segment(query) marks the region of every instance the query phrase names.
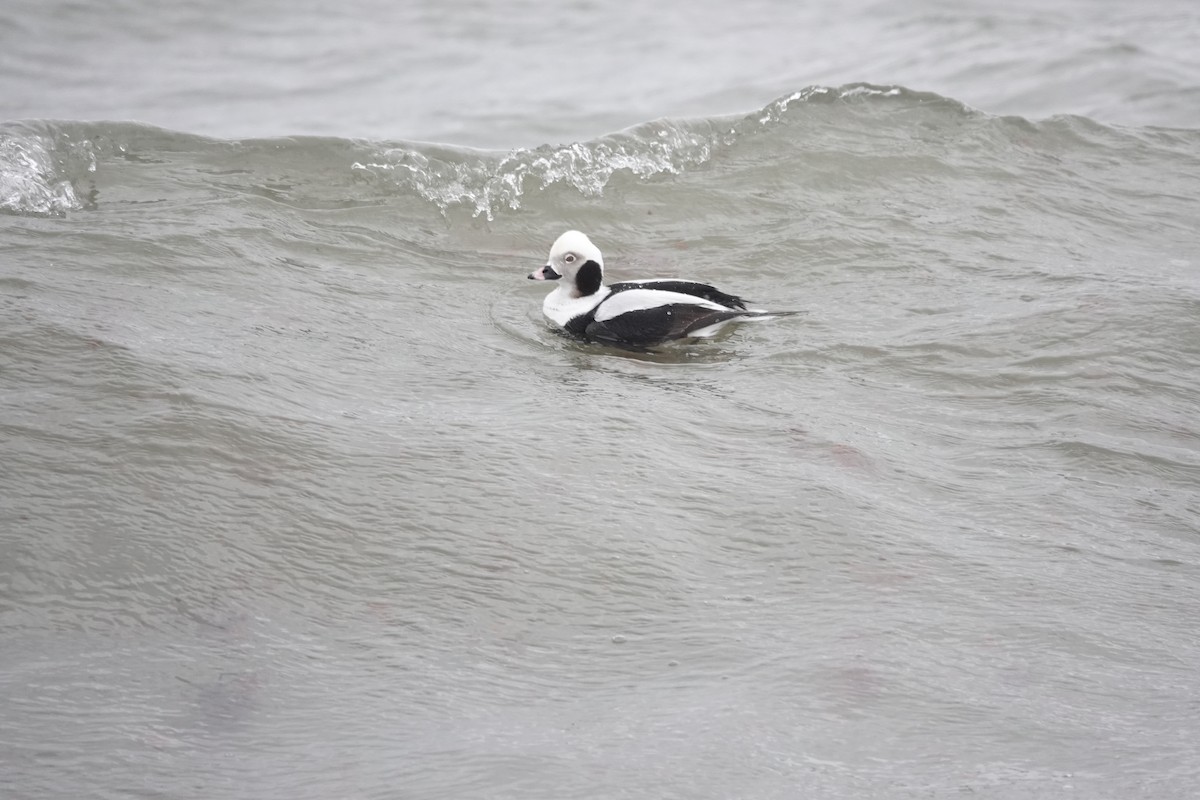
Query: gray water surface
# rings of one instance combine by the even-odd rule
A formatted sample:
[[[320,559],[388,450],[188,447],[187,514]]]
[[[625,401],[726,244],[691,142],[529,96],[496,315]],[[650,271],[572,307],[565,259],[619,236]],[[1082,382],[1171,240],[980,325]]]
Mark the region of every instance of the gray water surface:
[[[40,71],[0,71],[0,276],[0,798],[1192,798],[1200,787],[1200,441],[1195,398],[1200,395],[1200,129],[1193,103],[1197,30],[1190,4],[975,11],[946,6],[785,9],[751,3],[707,15],[531,4],[506,13],[486,4],[408,11],[359,4],[318,12],[265,5],[171,7],[46,5],[7,14],[6,65],[74,41]],[[565,340],[540,317],[543,286],[524,279],[568,227],[583,228],[604,251],[609,279],[685,275],[801,315],[644,355]],[[163,126],[88,120],[130,116]]]
[[[748,111],[796,88],[867,81],[937,92],[990,112],[1036,117],[1073,113],[1116,124],[1200,128],[1200,7],[1190,0],[1066,0],[995,3],[930,0],[901,4],[861,0],[815,3],[763,0],[644,3],[477,2],[413,3],[361,0],[331,5],[278,0],[204,0],[181,5],[125,0],[99,4],[46,0],[0,7],[0,120],[31,118],[131,120],[188,132],[225,137],[273,137],[303,134],[419,140],[504,148],[591,138],[659,117],[701,116]]]

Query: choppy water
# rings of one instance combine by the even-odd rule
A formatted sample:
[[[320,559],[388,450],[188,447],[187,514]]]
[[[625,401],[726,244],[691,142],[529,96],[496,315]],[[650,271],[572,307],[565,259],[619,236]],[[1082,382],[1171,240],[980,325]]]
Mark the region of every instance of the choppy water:
[[[96,29],[97,6],[57,6],[9,15],[9,66],[57,25],[69,42],[108,42],[114,63],[134,63],[177,42],[160,75],[79,78],[94,46],[4,77],[0,154],[0,798],[402,798],[1193,797],[1200,789],[1200,424],[1200,135],[1195,13],[1188,4],[987,12],[946,7],[809,9],[803,25],[771,3],[700,16],[665,41],[662,9],[633,20],[589,5],[387,12],[364,3],[323,15],[253,4],[237,26],[199,7],[153,10],[127,2],[114,12],[137,25]],[[611,278],[687,274],[804,316],[645,356],[592,348],[557,337],[540,317],[542,286],[523,279],[567,227],[585,229],[604,250]],[[644,80],[544,69],[531,85],[446,56],[484,49],[500,71],[547,59],[573,21],[605,23]],[[386,79],[416,99],[408,123],[371,105],[389,37],[426,73]],[[781,46],[789,31],[832,59],[805,72]],[[288,138],[223,139],[262,129],[273,85]],[[172,102],[162,99],[184,63],[210,67]],[[568,90],[590,80],[607,88],[593,104]],[[304,120],[333,95],[326,131]],[[349,33],[379,29],[355,61]],[[83,121],[125,115],[169,125]],[[454,80],[491,93],[482,108]]]

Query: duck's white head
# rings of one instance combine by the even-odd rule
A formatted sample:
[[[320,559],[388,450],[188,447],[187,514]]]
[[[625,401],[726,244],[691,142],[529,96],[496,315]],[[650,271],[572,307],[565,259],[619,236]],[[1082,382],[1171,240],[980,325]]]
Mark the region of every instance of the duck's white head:
[[[586,235],[578,231],[570,230],[561,235],[555,242],[550,251],[547,264],[531,273],[528,278],[534,280],[556,280],[561,278],[574,289],[573,294],[578,297],[591,295],[600,289],[603,281],[603,260],[601,252]]]

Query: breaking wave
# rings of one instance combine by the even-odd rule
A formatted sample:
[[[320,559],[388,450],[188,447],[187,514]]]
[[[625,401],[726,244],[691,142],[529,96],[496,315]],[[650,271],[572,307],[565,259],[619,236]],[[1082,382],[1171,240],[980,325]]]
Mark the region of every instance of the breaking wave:
[[[841,87],[810,87],[786,95],[749,114],[685,120],[656,120],[588,141],[496,152],[437,144],[302,137],[242,141],[213,139],[131,123],[33,121],[0,124],[0,212],[33,216],[60,216],[111,201],[110,189],[121,187],[116,196],[139,198],[151,186],[158,186],[158,196],[193,196],[198,192],[255,194],[300,207],[325,208],[381,203],[402,195],[433,205],[443,216],[457,209],[488,220],[520,208],[530,197],[555,186],[568,187],[587,199],[601,196],[618,176],[649,183],[753,151],[752,140],[779,133],[755,156],[766,163],[805,148],[856,146],[870,156],[883,144],[875,132],[898,111],[908,115],[894,144],[902,152],[915,133],[925,138],[932,125],[954,129],[966,122],[981,121],[985,148],[1025,139],[1035,125],[1021,119],[992,117],[943,96],[894,86],[854,84]],[[1066,126],[1102,131],[1104,136],[1125,136],[1116,130],[1074,117]],[[137,186],[130,188],[128,169],[139,169]]]

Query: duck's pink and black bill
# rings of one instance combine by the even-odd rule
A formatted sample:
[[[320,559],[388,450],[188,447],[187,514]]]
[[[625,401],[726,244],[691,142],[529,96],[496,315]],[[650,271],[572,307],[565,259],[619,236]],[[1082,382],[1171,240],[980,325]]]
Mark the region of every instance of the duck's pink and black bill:
[[[549,265],[545,265],[526,276],[531,280],[556,280],[563,277],[558,273]]]

